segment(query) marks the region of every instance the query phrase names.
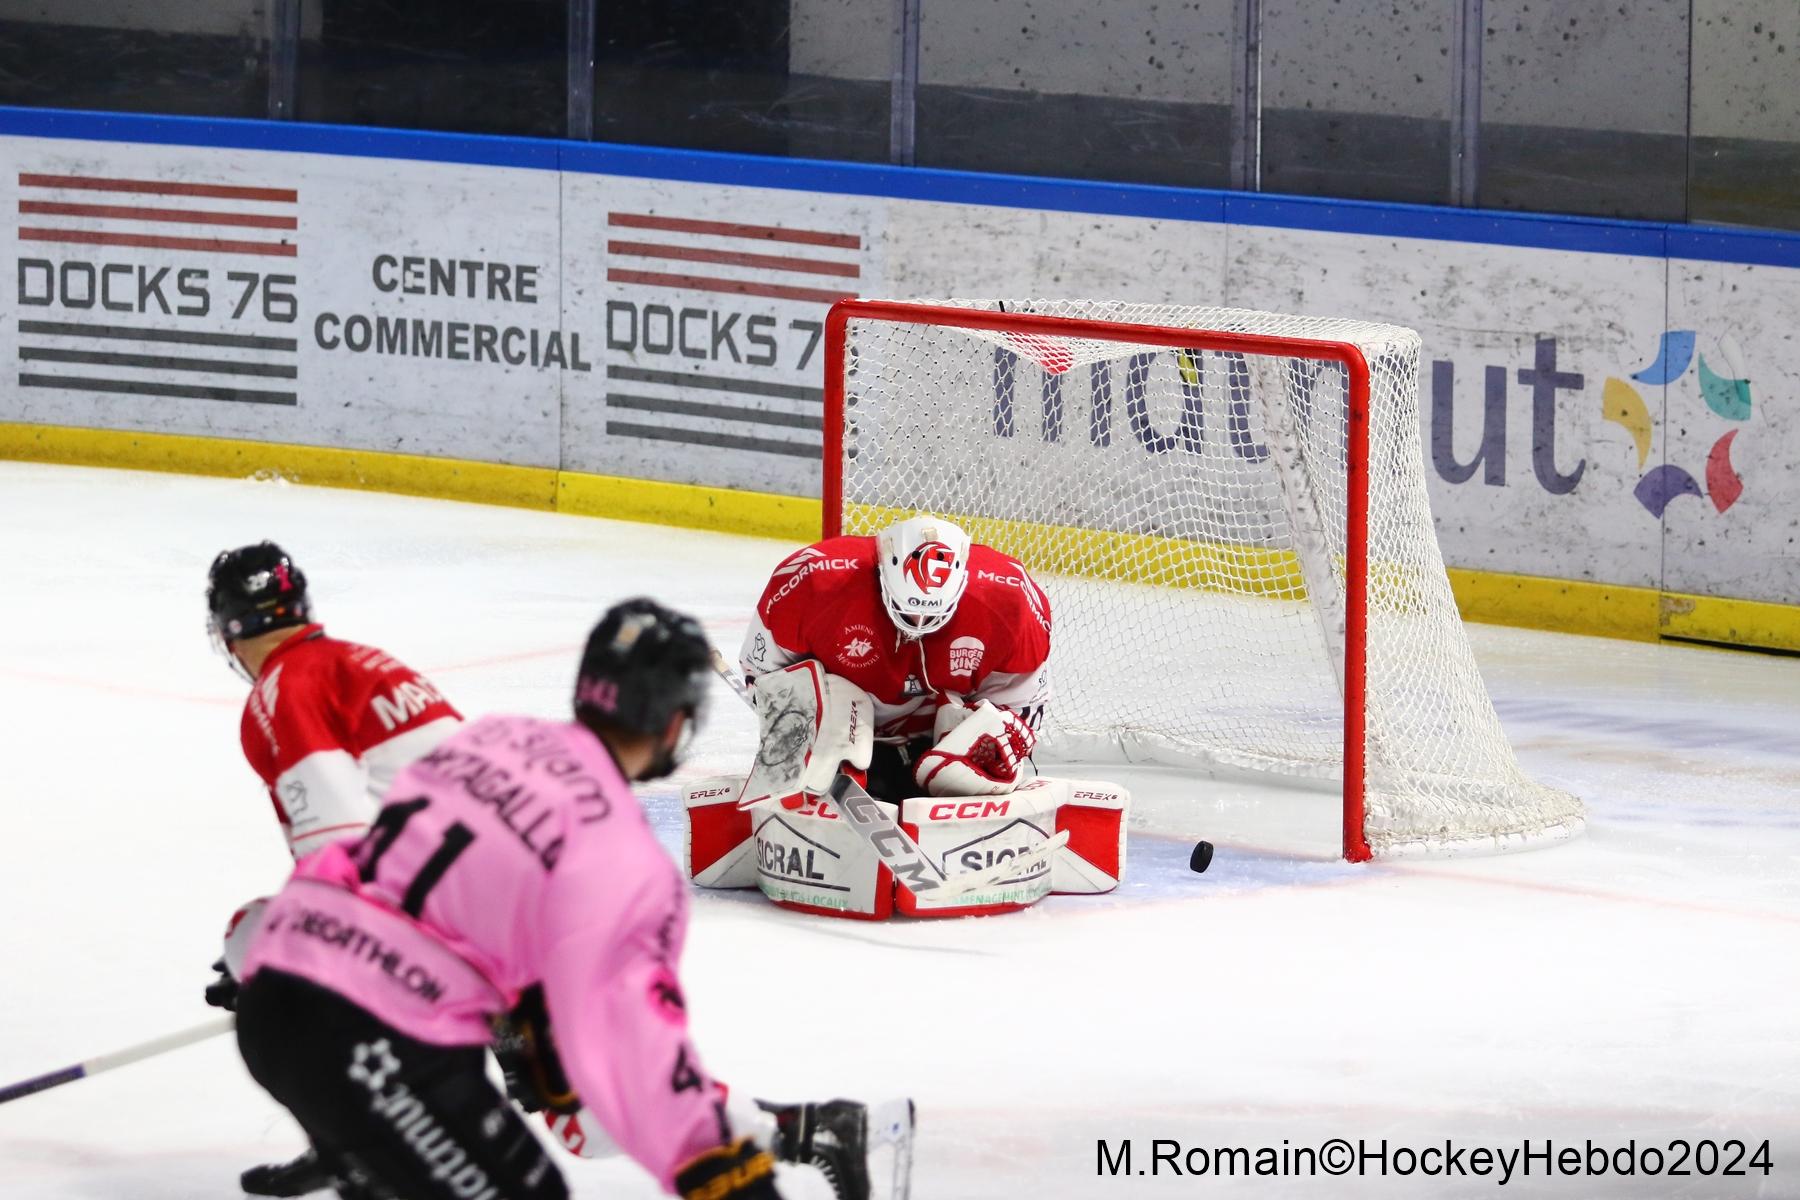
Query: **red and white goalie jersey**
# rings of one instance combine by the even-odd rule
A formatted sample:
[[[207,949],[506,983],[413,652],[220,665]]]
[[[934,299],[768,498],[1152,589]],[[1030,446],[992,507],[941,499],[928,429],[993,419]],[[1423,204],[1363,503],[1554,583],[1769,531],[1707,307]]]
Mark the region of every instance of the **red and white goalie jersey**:
[[[382,651],[327,637],[321,625],[311,624],[276,648],[263,664],[247,700],[241,723],[241,743],[247,760],[266,785],[291,851],[297,860],[338,839],[358,835],[369,825],[393,776],[458,729],[462,717],[425,678]]]
[[[824,540],[788,556],[775,570],[758,603],[741,651],[741,665],[748,681],[806,659],[817,659],[827,671],[855,683],[873,699],[876,740],[892,743],[931,737],[940,696],[953,695],[972,704],[984,699],[1013,712],[1035,729],[1050,698],[1051,611],[1048,597],[1017,560],[981,544],[969,546],[967,582],[947,621],[919,637],[902,633],[888,609],[878,577],[876,536],[846,536]],[[919,577],[928,589],[931,578],[928,558]]]

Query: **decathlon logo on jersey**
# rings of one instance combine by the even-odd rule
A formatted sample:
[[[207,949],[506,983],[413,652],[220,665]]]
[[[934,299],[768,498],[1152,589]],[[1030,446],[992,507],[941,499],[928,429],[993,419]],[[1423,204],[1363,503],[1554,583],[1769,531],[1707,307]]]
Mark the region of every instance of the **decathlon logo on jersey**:
[[[956,638],[951,644],[949,650],[950,670],[952,674],[971,675],[977,670],[985,652],[985,644],[981,639],[971,636]]]
[[[955,564],[954,552],[945,543],[933,541],[920,545],[909,555],[904,568],[907,576],[916,587],[927,593],[937,590],[949,581]]]

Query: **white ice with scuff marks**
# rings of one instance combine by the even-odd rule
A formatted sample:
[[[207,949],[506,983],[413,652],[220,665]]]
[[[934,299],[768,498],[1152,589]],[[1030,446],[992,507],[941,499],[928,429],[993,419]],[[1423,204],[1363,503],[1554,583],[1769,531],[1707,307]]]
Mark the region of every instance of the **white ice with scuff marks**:
[[[779,1098],[910,1093],[920,1101],[917,1198],[1100,1200],[1113,1195],[1800,1196],[1800,660],[1472,627],[1489,688],[1526,769],[1588,801],[1589,834],[1578,843],[1510,857],[1352,867],[1334,858],[1339,808],[1330,794],[1116,770],[1140,800],[1126,885],[1107,898],[1053,898],[1030,912],[991,920],[873,925],[786,915],[749,894],[698,896],[685,968],[696,1038],[712,1069],[743,1090]],[[243,686],[209,650],[202,628],[204,571],[218,549],[266,537],[282,541],[309,573],[319,611],[335,634],[381,646],[427,671],[464,711],[562,712],[579,643],[605,604],[642,591],[695,611],[730,650],[780,543],[451,503],[257,483],[0,463],[0,801],[9,817],[0,863],[0,1084],[207,1019],[200,995],[223,921],[241,901],[276,888],[289,864],[272,816],[236,745]],[[300,1149],[295,1126],[245,1075],[227,1038],[0,1107],[0,1193],[10,1200],[235,1198],[238,1170]],[[1516,1145],[1519,1139],[1770,1138],[1775,1174],[1734,1179],[1467,1179],[1343,1180],[1096,1178],[1096,1139],[1131,1135],[1144,1166],[1154,1137],[1202,1147],[1300,1145],[1336,1135],[1410,1145]],[[750,716],[721,686],[690,774],[742,769],[753,743]],[[561,1159],[579,1197],[648,1198],[656,1188],[632,1166]],[[664,782],[646,800],[666,844],[680,848],[675,788]],[[1201,835],[1219,846],[1209,874],[1187,871],[1188,848]]]

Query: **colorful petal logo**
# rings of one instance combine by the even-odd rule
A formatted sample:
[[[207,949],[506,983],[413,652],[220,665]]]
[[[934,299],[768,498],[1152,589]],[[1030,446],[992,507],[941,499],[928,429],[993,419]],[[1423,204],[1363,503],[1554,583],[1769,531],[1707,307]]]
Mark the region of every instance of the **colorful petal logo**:
[[[1705,491],[1690,472],[1672,464],[1660,464],[1643,473],[1633,493],[1638,501],[1652,516],[1661,519],[1668,505],[1682,496],[1707,497],[1721,515],[1739,499],[1745,487],[1729,457],[1737,429],[1720,436],[1708,454],[1705,470]],[[1718,338],[1716,359],[1699,355],[1697,371],[1700,394],[1710,412],[1728,421],[1748,421],[1752,410],[1750,382],[1738,343],[1728,335]],[[1602,392],[1602,417],[1631,433],[1641,472],[1648,461],[1653,441],[1653,422],[1649,407],[1638,389],[1622,379],[1607,378]],[[1650,386],[1665,386],[1681,379],[1695,360],[1697,333],[1691,330],[1668,330],[1662,333],[1655,361],[1631,375],[1631,379]]]
[[[1671,330],[1662,334],[1657,360],[1649,366],[1633,374],[1633,378],[1645,383],[1655,385],[1665,385],[1680,377],[1686,370],[1693,356],[1696,336],[1694,331]]]
[[[1701,355],[1698,371],[1702,394],[1709,408],[1720,417],[1735,421],[1748,421],[1751,410],[1750,382],[1741,368],[1742,355],[1734,340],[1728,336],[1720,339],[1719,349],[1722,361],[1727,369],[1724,373],[1715,372],[1705,356]]]
[[[1702,496],[1699,485],[1688,472],[1679,467],[1663,464],[1654,468],[1641,478],[1634,492],[1637,499],[1652,515],[1660,519],[1669,503],[1681,496]]]
[[[1709,452],[1706,469],[1707,491],[1717,511],[1722,513],[1737,501],[1743,490],[1742,481],[1730,462],[1729,454],[1731,445],[1739,431],[1732,430],[1721,437]]]
[[[1638,391],[1629,384],[1615,378],[1609,378],[1605,381],[1603,393],[1603,418],[1620,425],[1632,435],[1637,449],[1639,470],[1643,469],[1651,448],[1652,436],[1652,422],[1647,406]]]

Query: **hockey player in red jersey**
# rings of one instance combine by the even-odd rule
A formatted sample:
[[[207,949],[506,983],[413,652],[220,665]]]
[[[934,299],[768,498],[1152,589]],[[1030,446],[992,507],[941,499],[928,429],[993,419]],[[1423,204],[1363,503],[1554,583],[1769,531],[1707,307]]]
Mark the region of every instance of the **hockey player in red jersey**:
[[[1064,827],[1059,816],[1099,803],[1103,833],[1082,843],[1100,859],[1090,879],[1058,879],[1055,890],[1103,891],[1116,884],[1125,794],[1109,785],[1082,785],[1092,796],[1077,796],[1061,781],[1036,779],[1030,760],[1050,696],[1052,613],[1048,596],[1018,560],[972,540],[954,521],[919,513],[896,522],[873,536],[836,536],[803,548],[779,563],[758,601],[740,654],[743,673],[755,690],[762,734],[757,764],[741,787],[715,780],[689,791],[690,874],[706,886],[759,886],[777,902],[810,911],[866,917],[886,916],[891,888],[880,868],[813,797],[824,794],[843,763],[863,778],[872,797],[896,806],[902,826],[925,848],[958,855],[945,868],[986,869]],[[957,903],[932,914],[1003,911],[1033,902],[1052,889],[1048,871],[988,903]],[[901,888],[899,910],[922,915],[933,906]],[[753,822],[742,810],[776,801],[781,813]],[[1015,799],[933,804],[934,800],[1003,796]],[[801,831],[794,823],[814,819],[824,823]]]
[[[265,785],[292,854],[297,859],[341,838],[358,836],[367,828],[392,777],[456,730],[461,716],[427,679],[383,651],[331,638],[312,618],[305,576],[279,546],[266,542],[221,553],[211,567],[207,592],[210,633],[235,670],[252,684],[239,732],[245,757]]]
[[[219,553],[208,572],[208,625],[215,647],[251,686],[239,728],[243,753],[268,793],[291,854],[298,860],[340,839],[360,837],[378,811],[382,794],[398,772],[458,729],[461,716],[424,677],[382,651],[331,638],[313,618],[306,577],[284,550],[270,541]],[[240,1179],[245,1191],[258,1195],[297,1196],[329,1184],[311,1151],[288,1163],[250,1168]],[[205,990],[208,1003],[229,1009],[236,1005],[238,959],[258,923],[265,900],[245,904],[231,921],[217,979]]]

